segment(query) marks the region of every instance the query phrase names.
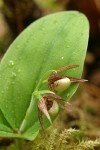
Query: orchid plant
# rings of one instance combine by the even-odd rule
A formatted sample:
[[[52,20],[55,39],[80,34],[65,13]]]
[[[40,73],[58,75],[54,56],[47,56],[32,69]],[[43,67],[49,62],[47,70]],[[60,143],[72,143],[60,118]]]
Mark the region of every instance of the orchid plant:
[[[0,136],[5,137],[19,138],[23,139],[32,140],[36,137],[41,129],[45,129],[50,126],[50,125],[60,112],[59,107],[65,107],[68,101],[75,92],[78,86],[78,83],[87,81],[81,78],[88,41],[89,31],[89,26],[87,18],[81,13],[76,11],[64,11],[48,15],[36,21],[27,27],[15,40],[8,49],[0,64]]]

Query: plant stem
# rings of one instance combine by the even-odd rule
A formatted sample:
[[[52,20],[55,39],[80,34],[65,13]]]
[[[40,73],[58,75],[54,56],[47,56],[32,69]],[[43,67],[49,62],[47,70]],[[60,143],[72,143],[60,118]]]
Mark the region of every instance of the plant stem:
[[[48,70],[50,71],[46,72],[40,80],[36,87],[36,90],[40,90],[39,89],[42,85],[43,84],[48,82],[48,78],[52,72],[56,71],[54,70]]]
[[[32,111],[34,104],[34,99],[35,101],[34,96],[32,93],[32,95],[29,107],[28,107],[24,120],[23,120],[21,125],[19,131],[22,132],[24,131],[27,125],[27,121]]]

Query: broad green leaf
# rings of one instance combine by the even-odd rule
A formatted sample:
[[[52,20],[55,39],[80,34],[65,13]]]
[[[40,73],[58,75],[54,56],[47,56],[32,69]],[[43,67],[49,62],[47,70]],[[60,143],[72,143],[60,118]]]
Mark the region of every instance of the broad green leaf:
[[[61,74],[73,77],[81,77],[87,47],[88,39],[89,26],[86,18],[83,14],[73,11],[68,12],[61,12],[46,16],[40,19],[33,23],[20,34],[16,40],[12,43],[4,57],[1,62],[0,67],[0,108],[2,113],[1,120],[6,120],[5,122],[3,121],[5,126],[10,127],[14,130],[19,130],[25,120],[26,122],[26,126],[22,134],[20,134],[17,136],[13,133],[10,135],[14,134],[13,137],[17,137],[24,138],[32,140],[36,137],[36,135],[41,128],[38,119],[37,106],[38,100],[36,97],[32,97],[32,93],[36,90],[37,85],[46,72],[57,69],[62,66],[73,64],[78,64],[80,68],[77,68],[67,71],[62,72]],[[74,94],[77,88],[78,84],[72,84],[70,88],[60,95],[65,98],[68,99]],[[27,110],[32,102],[33,107],[31,112],[26,121],[24,117],[27,116]],[[48,91],[47,84],[40,88]],[[47,118],[44,122],[46,127],[48,126]],[[1,136],[7,136],[1,132],[0,133]],[[35,124],[38,124],[36,128]],[[8,135],[11,133],[9,131]]]

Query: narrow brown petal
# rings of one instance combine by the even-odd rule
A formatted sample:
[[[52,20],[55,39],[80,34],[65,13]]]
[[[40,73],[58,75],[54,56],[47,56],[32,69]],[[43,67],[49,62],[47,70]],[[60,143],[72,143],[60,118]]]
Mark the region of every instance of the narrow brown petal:
[[[51,94],[46,94],[44,97],[48,99],[56,100],[61,101],[65,101],[65,99],[55,94],[53,94],[49,93]]]
[[[60,72],[74,68],[79,67],[79,65],[70,65],[68,66],[64,66],[60,68],[59,67],[56,71],[57,73]]]
[[[75,82],[76,83],[87,82],[89,80],[83,79],[78,78],[70,77],[67,76],[73,84]]]
[[[50,116],[48,112],[47,107],[45,103],[44,99],[43,97],[40,101],[39,99],[38,106],[39,110],[44,113],[47,118],[50,122],[52,125],[52,122]]]
[[[42,115],[42,111],[38,108],[38,114],[40,123],[43,130],[44,130],[44,127]]]

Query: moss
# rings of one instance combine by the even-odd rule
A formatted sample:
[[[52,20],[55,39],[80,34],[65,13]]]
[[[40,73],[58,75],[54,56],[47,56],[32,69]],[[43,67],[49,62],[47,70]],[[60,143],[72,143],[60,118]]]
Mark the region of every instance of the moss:
[[[94,140],[87,140],[83,137],[82,136],[82,132],[79,130],[74,129],[70,128],[71,129],[65,129],[62,131],[61,132],[54,128],[49,129],[44,135],[39,135],[35,141],[33,143],[33,149],[31,150],[66,150],[64,149],[69,150],[95,150],[96,147],[100,148],[100,139],[97,139],[93,141]]]

